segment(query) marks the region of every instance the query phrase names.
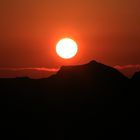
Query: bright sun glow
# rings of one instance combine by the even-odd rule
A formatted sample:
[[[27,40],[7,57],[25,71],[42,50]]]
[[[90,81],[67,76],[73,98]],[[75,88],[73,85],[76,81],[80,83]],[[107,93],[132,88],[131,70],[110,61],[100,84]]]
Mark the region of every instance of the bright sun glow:
[[[59,56],[65,59],[69,59],[75,56],[78,50],[78,49],[77,45],[75,41],[69,38],[63,38],[65,39],[61,39],[57,44],[56,47],[56,51]]]

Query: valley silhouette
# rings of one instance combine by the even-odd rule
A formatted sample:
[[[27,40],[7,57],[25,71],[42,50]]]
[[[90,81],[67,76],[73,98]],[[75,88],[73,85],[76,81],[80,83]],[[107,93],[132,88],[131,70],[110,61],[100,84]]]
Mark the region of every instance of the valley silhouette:
[[[19,133],[24,133],[24,131],[31,133],[31,129],[34,136],[37,131],[45,132],[49,139],[64,139],[68,140],[77,139],[83,139],[87,140],[102,136],[111,136],[113,140],[115,137],[127,136],[132,135],[133,137],[139,134],[138,129],[140,125],[139,121],[140,119],[139,113],[140,91],[139,84],[140,86],[140,72],[135,73],[131,79],[125,76],[117,70],[111,67],[95,61],[92,61],[86,64],[75,66],[62,66],[59,71],[55,74],[47,78],[41,79],[31,79],[27,77],[20,78],[6,79],[0,79],[0,97],[2,109],[1,112],[1,116],[2,128],[17,128]]]

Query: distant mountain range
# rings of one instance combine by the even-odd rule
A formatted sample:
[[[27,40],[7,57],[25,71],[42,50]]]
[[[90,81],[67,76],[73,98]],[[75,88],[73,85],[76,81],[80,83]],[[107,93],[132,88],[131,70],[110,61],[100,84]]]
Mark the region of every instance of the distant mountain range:
[[[94,138],[95,136],[102,135],[102,136],[109,135],[118,135],[119,137],[123,134],[126,135],[133,132],[138,130],[139,124],[139,117],[140,110],[139,106],[140,102],[140,72],[135,73],[131,80],[125,76],[117,70],[109,66],[100,63],[95,61],[92,61],[87,64],[75,66],[65,66],[61,67],[59,71],[55,74],[47,78],[35,80],[27,78],[4,79],[0,79],[0,93],[1,106],[3,106],[2,112],[1,119],[4,123],[3,127],[16,128],[23,128],[35,130],[39,130],[40,127],[47,132],[48,136],[52,137],[52,135],[57,139],[65,135],[66,139],[89,139],[90,137]]]
[[[25,76],[30,78],[32,79],[36,79],[47,78],[51,76],[52,75],[56,74],[59,70],[59,68],[51,68],[41,67],[39,68],[0,68],[0,78],[12,78],[21,77],[25,77]],[[140,65],[139,64],[135,65],[127,65],[121,66],[117,65],[112,67],[120,71],[121,73],[130,78],[135,74],[133,73],[140,71]]]
[[[58,71],[58,69],[44,68],[0,68],[0,78],[12,78],[21,77],[25,77],[25,76],[30,78],[33,79],[39,79],[44,77],[48,77],[54,74]]]

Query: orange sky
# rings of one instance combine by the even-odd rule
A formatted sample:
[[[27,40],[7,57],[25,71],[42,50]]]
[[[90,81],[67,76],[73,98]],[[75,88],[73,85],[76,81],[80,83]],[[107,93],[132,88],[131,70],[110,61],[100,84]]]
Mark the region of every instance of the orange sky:
[[[62,65],[77,64],[82,64],[94,59],[103,63],[114,66],[117,65],[131,65],[140,64],[140,0],[0,0],[0,68],[22,68],[38,67],[57,68]],[[63,60],[56,55],[55,50],[55,45],[59,39],[63,37],[71,37],[78,42],[79,48],[79,52],[76,57],[70,60]]]

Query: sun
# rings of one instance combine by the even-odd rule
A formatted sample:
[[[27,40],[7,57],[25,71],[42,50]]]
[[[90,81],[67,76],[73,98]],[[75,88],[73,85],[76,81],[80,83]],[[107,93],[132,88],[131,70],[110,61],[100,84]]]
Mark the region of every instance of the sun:
[[[77,43],[73,40],[70,38],[64,38],[60,40],[56,45],[56,52],[58,55],[59,56],[64,59],[68,59],[72,58],[77,54],[78,48]]]

